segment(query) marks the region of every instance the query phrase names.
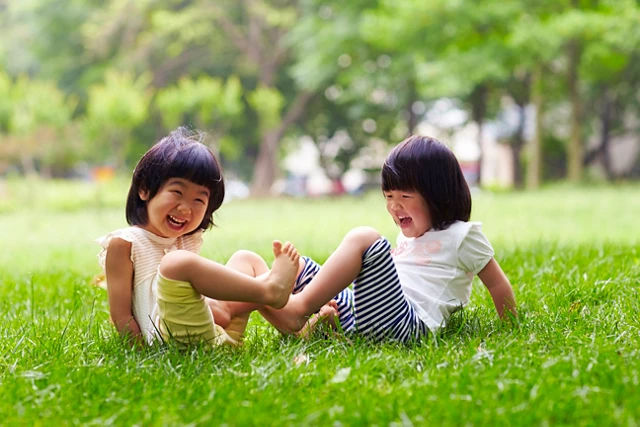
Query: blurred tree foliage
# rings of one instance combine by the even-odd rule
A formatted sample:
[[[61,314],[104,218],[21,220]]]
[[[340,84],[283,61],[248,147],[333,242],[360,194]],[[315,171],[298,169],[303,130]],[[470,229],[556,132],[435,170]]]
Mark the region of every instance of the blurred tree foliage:
[[[518,110],[517,124],[504,139],[514,152],[516,185],[537,186],[548,175],[550,145],[570,180],[582,180],[584,165],[600,163],[609,178],[615,178],[610,157],[611,139],[621,135],[638,135],[640,68],[640,5],[634,0],[449,1],[445,0],[173,0],[155,1],[109,0],[0,0],[0,174],[11,167],[27,174],[66,175],[79,162],[129,167],[148,146],[177,125],[186,124],[207,131],[226,168],[251,181],[253,194],[266,194],[277,176],[284,140],[295,141],[308,134],[321,151],[321,163],[334,180],[351,167],[353,159],[372,147],[396,142],[415,130],[431,104],[441,98],[455,99],[477,126],[477,144],[482,147],[484,123],[499,116],[507,104]],[[524,130],[532,127],[535,135],[527,140]]]

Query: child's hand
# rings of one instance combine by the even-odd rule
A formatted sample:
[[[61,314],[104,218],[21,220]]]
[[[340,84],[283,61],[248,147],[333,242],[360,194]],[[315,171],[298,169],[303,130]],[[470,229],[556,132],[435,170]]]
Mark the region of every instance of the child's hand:
[[[297,334],[300,337],[305,338],[309,338],[317,326],[320,321],[328,325],[334,330],[336,327],[335,319],[339,316],[339,312],[336,300],[330,300],[327,304],[323,305],[317,313],[311,316],[305,325]]]
[[[326,304],[322,306],[318,313],[318,316],[322,318],[327,318],[331,317],[331,318],[339,316],[339,311],[337,303],[335,300],[331,300]]]

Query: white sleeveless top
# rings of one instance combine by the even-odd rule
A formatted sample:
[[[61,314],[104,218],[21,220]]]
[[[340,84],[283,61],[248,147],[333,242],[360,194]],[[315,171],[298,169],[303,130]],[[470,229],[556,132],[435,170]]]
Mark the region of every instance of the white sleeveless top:
[[[157,307],[155,286],[158,266],[164,255],[172,250],[183,249],[198,253],[202,244],[202,230],[191,235],[174,238],[165,238],[136,226],[116,230],[96,240],[103,247],[98,256],[98,262],[104,271],[105,267],[107,249],[112,238],[120,238],[131,243],[131,260],[133,264],[132,312],[147,342],[151,343],[157,336],[154,324],[157,324]]]
[[[471,292],[473,277],[483,269],[494,255],[493,249],[481,230],[481,223],[457,221],[444,230],[431,230],[416,238],[408,238],[400,234],[397,240],[397,246],[392,252],[398,275],[403,291],[421,319],[431,330],[435,331],[444,325],[451,314],[468,303]]]

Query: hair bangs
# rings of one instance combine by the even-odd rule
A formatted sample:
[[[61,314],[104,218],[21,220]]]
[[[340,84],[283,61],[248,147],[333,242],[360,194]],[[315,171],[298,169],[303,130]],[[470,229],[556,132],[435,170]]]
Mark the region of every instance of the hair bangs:
[[[201,144],[189,144],[176,151],[168,169],[164,172],[167,179],[173,177],[184,178],[196,184],[204,186],[213,192],[217,184],[221,182],[222,178],[222,174],[219,166],[208,149]]]
[[[390,153],[384,163],[382,169],[382,191],[398,190],[403,191],[416,191],[420,188],[414,168],[410,166],[411,158],[407,157],[404,149],[407,144],[398,144]]]
[[[385,191],[397,190],[404,191],[412,191],[417,189],[415,180],[409,172],[405,169],[400,168],[387,161],[383,164],[382,173],[382,190]]]

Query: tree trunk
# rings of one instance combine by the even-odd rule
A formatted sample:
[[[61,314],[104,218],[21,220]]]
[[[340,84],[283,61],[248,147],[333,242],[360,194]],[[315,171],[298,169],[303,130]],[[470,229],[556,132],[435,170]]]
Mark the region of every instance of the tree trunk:
[[[246,32],[242,30],[242,24],[234,23],[224,9],[211,1],[209,6],[216,14],[219,23],[224,30],[235,47],[244,54],[247,63],[257,70],[257,86],[263,86],[269,88],[274,88],[277,74],[281,69],[287,58],[290,46],[286,39],[287,30],[266,20],[260,2],[255,0],[245,0],[239,3],[247,21]],[[261,129],[260,146],[254,169],[254,174],[251,185],[251,194],[258,196],[269,195],[278,170],[277,157],[279,144],[287,129],[303,114],[312,93],[305,91],[300,91],[297,95],[281,122],[272,128]]]
[[[268,131],[263,135],[258,155],[256,160],[251,188],[251,194],[255,196],[265,196],[270,194],[272,186],[275,180],[277,165],[277,158],[276,154],[280,137],[277,130]]]
[[[277,128],[269,130],[263,133],[257,159],[255,164],[254,173],[251,185],[251,194],[254,196],[265,196],[271,194],[271,188],[275,180],[278,168],[277,161],[277,153],[280,142],[286,131],[293,123],[299,119],[304,112],[307,104],[314,93],[305,91],[298,94],[280,123]]]
[[[517,129],[510,144],[512,149],[513,174],[514,184],[515,188],[522,188],[523,184],[523,174],[520,157],[524,143],[524,132],[526,121],[526,112],[525,107],[527,106],[518,103],[518,124]]]
[[[488,89],[485,85],[477,85],[471,93],[471,98],[472,116],[478,127],[477,140],[478,147],[480,154],[478,160],[478,179],[477,184],[480,188],[482,184],[482,171],[484,136],[483,132],[484,130],[484,119],[486,114]]]
[[[599,117],[600,123],[600,139],[598,146],[588,151],[584,156],[583,165],[587,166],[596,161],[601,163],[608,180],[613,180],[614,174],[611,165],[611,161],[609,153],[609,149],[611,129],[614,112],[613,111],[613,104],[608,89],[605,87],[600,98],[602,99],[602,106]]]
[[[481,187],[483,182],[482,177],[483,166],[484,154],[484,123],[483,119],[476,120],[477,126],[477,134],[476,138],[479,151],[478,163],[477,172],[477,179],[476,186]]]
[[[532,78],[531,91],[532,89],[531,99],[535,109],[535,125],[533,138],[529,141],[528,154],[528,162],[526,174],[526,187],[529,189],[535,189],[539,187],[541,182],[541,165],[542,149],[541,151],[542,129],[543,99],[542,90],[542,69],[538,66],[534,71]]]
[[[35,165],[35,161],[33,157],[29,154],[22,154],[20,157],[22,167],[23,167],[24,174],[27,176],[36,176],[37,174],[37,169]]]
[[[517,106],[518,110],[518,121],[516,130],[509,142],[511,148],[513,167],[513,182],[515,188],[524,188],[524,172],[521,158],[523,149],[525,148],[525,132],[527,120],[527,107],[531,101],[531,72],[520,73],[514,72],[507,85],[507,91]]]
[[[582,179],[583,171],[583,151],[581,131],[582,104],[579,92],[578,75],[578,69],[581,52],[581,47],[578,42],[574,40],[570,43],[568,48],[569,52],[568,84],[571,107],[570,130],[570,137],[567,154],[568,156],[568,179],[572,182],[577,182]]]
[[[601,113],[601,140],[599,149],[600,159],[608,180],[610,181],[614,178],[609,152],[610,133],[612,117],[612,102],[606,87],[603,96],[603,109]]]
[[[408,81],[409,91],[409,96],[407,104],[408,120],[407,124],[408,128],[408,134],[411,135],[413,134],[418,123],[418,117],[414,110],[414,104],[418,98],[418,93],[417,95],[415,80],[411,79]]]

